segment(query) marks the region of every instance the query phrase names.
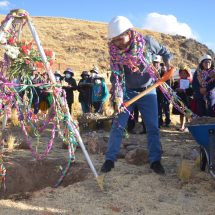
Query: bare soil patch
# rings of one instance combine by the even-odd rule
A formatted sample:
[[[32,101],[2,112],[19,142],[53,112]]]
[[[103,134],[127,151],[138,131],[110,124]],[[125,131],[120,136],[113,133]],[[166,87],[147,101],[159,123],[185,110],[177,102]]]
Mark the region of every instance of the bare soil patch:
[[[60,158],[52,159],[46,159],[41,161],[37,161],[29,157],[21,157],[11,158],[5,158],[5,166],[7,167],[6,192],[0,192],[0,198],[7,198],[18,199],[27,198],[31,197],[31,193],[48,187],[54,187],[60,177],[62,173],[61,168],[65,167],[68,162],[64,159]],[[91,175],[88,166],[84,163],[75,163],[72,164],[69,172],[63,181],[61,185],[65,187],[74,183],[82,181],[87,179]]]
[[[162,162],[166,171],[166,175],[162,176],[156,174],[151,171],[148,163],[138,165],[128,164],[125,159],[119,159],[115,164],[115,168],[109,173],[105,175],[103,192],[99,189],[98,185],[87,164],[80,148],[76,150],[76,163],[64,180],[62,185],[57,188],[52,188],[60,174],[58,166],[66,164],[67,158],[67,151],[63,149],[60,141],[56,141],[54,146],[47,159],[41,163],[35,164],[29,150],[16,150],[10,155],[11,161],[5,154],[5,161],[8,169],[7,182],[11,183],[16,182],[17,186],[25,188],[23,180],[29,189],[29,195],[24,193],[5,199],[0,199],[0,214],[17,215],[32,215],[59,214],[68,215],[75,214],[87,215],[91,214],[96,215],[110,215],[114,214],[131,215],[185,215],[190,214],[209,215],[213,215],[215,210],[215,179],[206,171],[204,172],[200,171],[198,159],[199,146],[193,138],[190,133],[177,131],[174,125],[169,128],[161,127],[161,141],[163,149],[163,157]],[[146,134],[137,134],[135,135],[130,135],[126,141],[137,142],[144,147],[147,147]],[[89,154],[99,174],[101,166],[104,161],[104,156],[102,153],[94,154]],[[16,178],[15,174],[11,174],[9,170],[11,167],[10,163],[17,163],[17,158],[20,175]],[[100,131],[95,131],[93,135],[101,139],[106,140],[110,132]],[[179,173],[181,165],[190,172],[190,177],[181,177]],[[92,135],[90,132],[82,132],[81,135],[84,143],[86,144]],[[30,182],[25,178],[31,173],[31,178]],[[15,190],[20,191],[16,186]],[[56,172],[52,170],[56,168]],[[42,182],[43,186],[39,184]]]

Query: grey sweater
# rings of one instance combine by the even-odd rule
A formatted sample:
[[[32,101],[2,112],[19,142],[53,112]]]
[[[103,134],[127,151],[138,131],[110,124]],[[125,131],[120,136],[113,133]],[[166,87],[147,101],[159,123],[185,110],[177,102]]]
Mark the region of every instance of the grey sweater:
[[[151,78],[148,72],[141,72],[144,70],[144,66],[140,64],[139,71],[135,72],[132,72],[128,67],[124,66],[125,82],[125,87],[128,88],[134,89],[137,88],[141,88],[146,87],[151,84],[153,80]],[[158,42],[151,37],[147,36],[146,35],[144,39],[145,39],[148,52],[147,54],[147,58],[149,58],[152,63],[152,59],[153,55],[158,55],[162,56],[164,63],[168,62],[172,58],[172,54],[163,46],[158,43]]]

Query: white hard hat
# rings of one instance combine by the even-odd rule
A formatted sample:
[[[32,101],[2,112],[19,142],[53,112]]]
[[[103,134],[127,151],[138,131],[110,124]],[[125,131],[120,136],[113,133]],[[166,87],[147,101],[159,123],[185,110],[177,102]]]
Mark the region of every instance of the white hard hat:
[[[159,55],[154,55],[153,58],[154,63],[155,62],[159,62],[160,64],[161,60],[161,56]]]
[[[131,28],[133,28],[133,25],[132,24],[126,17],[122,16],[117,16],[113,18],[110,22],[108,26],[108,39],[111,39],[117,36],[118,36],[126,31]]]
[[[206,54],[204,55],[199,59],[199,63],[203,62],[202,61],[207,59],[208,60],[212,60],[212,57],[209,55]]]

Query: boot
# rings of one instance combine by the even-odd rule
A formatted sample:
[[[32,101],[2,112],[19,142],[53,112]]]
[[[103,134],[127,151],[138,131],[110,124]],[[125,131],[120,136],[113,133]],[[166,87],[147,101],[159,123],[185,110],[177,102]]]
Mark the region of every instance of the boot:
[[[114,169],[114,162],[110,160],[106,160],[102,166],[101,168],[101,172],[105,173],[110,172],[113,167]]]

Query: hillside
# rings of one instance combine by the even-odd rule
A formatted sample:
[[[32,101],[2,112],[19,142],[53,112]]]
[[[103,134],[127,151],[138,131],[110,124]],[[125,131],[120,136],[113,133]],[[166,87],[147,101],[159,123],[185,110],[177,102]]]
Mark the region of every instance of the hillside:
[[[82,71],[91,69],[93,65],[97,65],[101,72],[107,71],[109,67],[108,59],[107,38],[106,39],[107,31],[107,23],[95,22],[65,18],[45,17],[32,17],[32,21],[36,29],[44,48],[50,48],[56,52],[56,61],[53,69],[62,71],[67,67],[71,67],[76,73],[77,78]],[[187,39],[182,36],[173,36],[160,33],[137,29],[140,32],[152,36],[167,47],[175,55],[172,63],[176,66],[181,63],[184,63],[193,68],[197,67],[199,57],[203,54],[206,53],[214,55],[214,53],[206,46],[192,39]],[[26,24],[23,33],[23,38],[30,39],[30,33]],[[1,20],[4,18],[2,15]]]

